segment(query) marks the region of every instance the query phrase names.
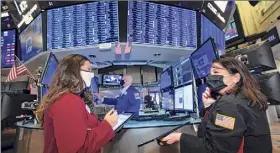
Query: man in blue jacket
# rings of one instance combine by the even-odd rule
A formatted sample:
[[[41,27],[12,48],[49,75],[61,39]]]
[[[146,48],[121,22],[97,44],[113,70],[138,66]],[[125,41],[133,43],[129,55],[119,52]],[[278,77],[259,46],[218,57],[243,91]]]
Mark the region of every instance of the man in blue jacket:
[[[112,105],[116,105],[116,108],[119,114],[120,113],[127,112],[134,113],[135,117],[138,117],[140,108],[140,94],[138,90],[131,86],[133,81],[133,77],[130,75],[124,75],[122,80],[120,81],[120,85],[124,87],[123,88],[119,97],[115,98],[104,98],[103,103],[104,104]]]

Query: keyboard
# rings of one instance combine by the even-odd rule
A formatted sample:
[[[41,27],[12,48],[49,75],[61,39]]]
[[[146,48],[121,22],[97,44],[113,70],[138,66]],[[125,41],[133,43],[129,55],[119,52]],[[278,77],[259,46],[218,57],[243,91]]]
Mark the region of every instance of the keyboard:
[[[165,121],[182,121],[188,118],[190,116],[186,115],[184,116],[172,116],[162,119]]]
[[[143,121],[158,120],[162,120],[170,116],[168,115],[170,114],[158,114],[156,115],[151,115],[139,116],[139,118],[134,119],[137,121]]]

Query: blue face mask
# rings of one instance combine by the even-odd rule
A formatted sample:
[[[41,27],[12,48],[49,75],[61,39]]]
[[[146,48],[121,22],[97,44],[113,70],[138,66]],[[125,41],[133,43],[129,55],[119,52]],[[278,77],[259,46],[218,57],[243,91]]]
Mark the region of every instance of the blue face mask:
[[[122,87],[125,83],[125,81],[124,80],[120,80],[120,84]]]

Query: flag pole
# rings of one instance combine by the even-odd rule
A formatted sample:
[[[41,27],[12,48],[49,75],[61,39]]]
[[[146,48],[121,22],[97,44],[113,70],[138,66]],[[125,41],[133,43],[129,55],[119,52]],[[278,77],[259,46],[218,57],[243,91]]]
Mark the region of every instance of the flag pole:
[[[32,75],[30,71],[26,68],[26,69],[30,76],[34,81],[36,81],[35,77]],[[16,60],[17,60],[22,64],[23,64],[16,55],[15,56]]]

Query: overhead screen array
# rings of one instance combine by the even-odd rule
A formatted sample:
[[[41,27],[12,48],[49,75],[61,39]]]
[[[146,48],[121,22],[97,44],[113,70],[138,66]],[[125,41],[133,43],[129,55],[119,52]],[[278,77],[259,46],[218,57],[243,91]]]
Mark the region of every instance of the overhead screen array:
[[[127,32],[127,40],[134,43],[144,44],[161,45],[181,47],[185,47],[193,49],[197,48],[197,33],[196,12],[194,11],[171,6],[154,3],[146,2],[128,1]]]
[[[219,55],[221,55],[225,53],[225,35],[224,31],[220,29],[212,22],[203,15],[201,15],[201,41],[202,43],[206,41],[209,37],[213,37],[215,41],[215,42]]]
[[[76,5],[54,9],[47,11],[47,50],[55,49],[82,46],[119,41],[119,33],[118,10],[118,1],[110,1],[106,2],[94,2],[83,4]]]
[[[16,39],[16,31],[14,30],[10,30],[8,31],[2,31],[1,34],[1,68],[5,68],[10,67],[13,65],[15,58]]]
[[[43,51],[43,44],[42,25],[42,17],[40,13],[29,25],[28,25],[26,29],[22,31],[19,37],[20,42],[21,46],[20,58],[22,62],[26,62],[27,61],[39,53]]]

